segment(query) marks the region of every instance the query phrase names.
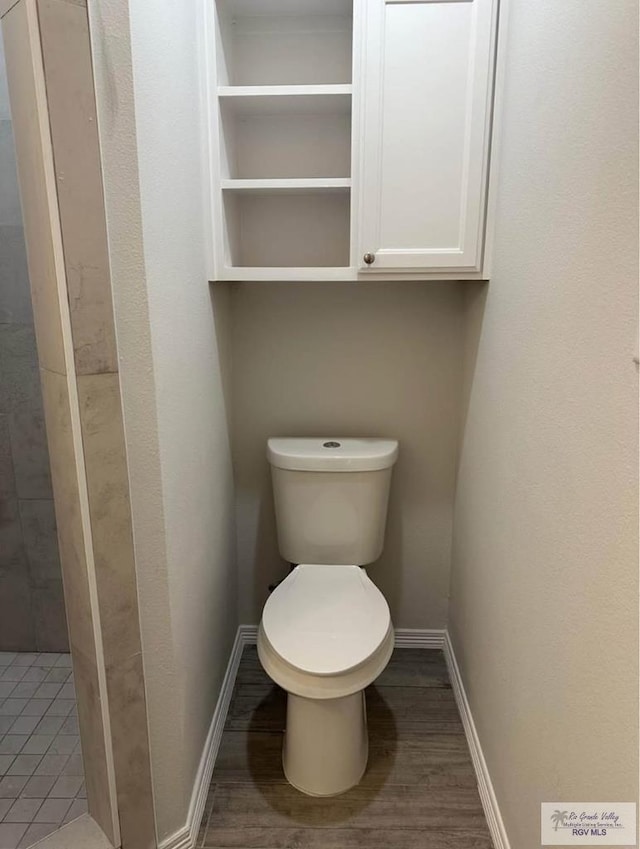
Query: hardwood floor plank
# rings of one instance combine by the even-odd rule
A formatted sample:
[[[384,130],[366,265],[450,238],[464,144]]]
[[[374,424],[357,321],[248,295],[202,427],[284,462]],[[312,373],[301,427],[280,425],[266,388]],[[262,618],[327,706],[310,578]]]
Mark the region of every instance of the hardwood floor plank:
[[[241,825],[265,828],[286,828],[295,825],[311,828],[343,827],[356,828],[401,828],[408,827],[421,829],[464,828],[482,828],[485,824],[477,788],[434,789],[417,786],[385,785],[375,792],[361,785],[339,796],[324,798],[306,796],[287,783],[266,783],[258,787],[254,784],[220,784],[216,786],[206,840],[211,841],[210,834],[217,829],[237,828]]]
[[[427,831],[409,828],[399,829],[343,829],[274,828],[266,829],[250,827],[246,828],[217,829],[208,835],[203,845],[204,849],[492,849],[492,844],[486,829],[463,828],[459,829],[431,829]]]
[[[405,741],[382,741],[374,740],[370,741],[368,766],[362,783],[364,787],[382,784],[419,785],[426,787],[452,787],[456,786],[475,787],[475,777],[465,738],[461,735],[426,734],[417,739]],[[281,761],[283,734],[237,731],[224,733],[215,767],[216,780],[225,783],[254,781],[258,786],[266,782],[285,782]]]
[[[367,770],[360,784],[347,793],[327,799],[305,796],[285,782],[281,761],[283,736],[286,722],[286,693],[274,685],[262,670],[255,647],[244,648],[197,844],[200,849],[369,849],[492,849],[464,732],[450,684],[442,652],[419,649],[394,650],[390,665],[366,693],[370,745]]]

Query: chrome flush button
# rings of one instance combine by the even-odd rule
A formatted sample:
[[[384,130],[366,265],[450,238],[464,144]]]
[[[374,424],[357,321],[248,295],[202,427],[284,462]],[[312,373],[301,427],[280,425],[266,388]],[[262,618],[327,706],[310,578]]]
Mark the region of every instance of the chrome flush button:
[[[323,447],[328,448],[337,448],[341,447],[341,443],[334,441],[323,442]]]

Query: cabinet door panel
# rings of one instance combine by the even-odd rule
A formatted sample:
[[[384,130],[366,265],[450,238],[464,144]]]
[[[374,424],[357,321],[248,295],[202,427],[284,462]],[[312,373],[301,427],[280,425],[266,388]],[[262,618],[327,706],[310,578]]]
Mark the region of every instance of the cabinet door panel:
[[[360,198],[360,265],[370,271],[451,269],[478,270],[481,264],[487,163],[490,134],[493,52],[493,0],[375,0],[368,4],[365,41],[363,116],[362,167]],[[365,253],[375,254],[375,262],[369,266],[362,260]]]

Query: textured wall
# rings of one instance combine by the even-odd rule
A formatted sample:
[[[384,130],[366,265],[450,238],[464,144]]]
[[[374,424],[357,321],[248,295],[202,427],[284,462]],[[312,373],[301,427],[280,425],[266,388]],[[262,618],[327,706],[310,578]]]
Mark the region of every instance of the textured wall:
[[[632,361],[637,343],[637,4],[631,0],[605,4],[594,0],[569,0],[565,2],[511,0],[494,271],[487,292],[468,291],[464,423],[455,512],[450,627],[476,724],[513,849],[538,849],[541,800],[634,800],[638,798],[637,629],[637,369]]]
[[[0,47],[0,541],[0,650],[39,651],[62,651],[68,649],[68,641],[50,474],[25,246],[3,54]]]
[[[257,624],[272,581],[281,579],[288,571],[277,550],[269,468],[265,456],[267,438],[274,435],[381,436],[398,438],[401,452],[393,474],[385,548],[381,559],[368,570],[388,599],[395,626],[409,628],[442,628],[446,625],[461,360],[461,294],[456,283],[330,284],[259,284],[234,285],[232,290],[233,432],[237,509],[240,621]]]

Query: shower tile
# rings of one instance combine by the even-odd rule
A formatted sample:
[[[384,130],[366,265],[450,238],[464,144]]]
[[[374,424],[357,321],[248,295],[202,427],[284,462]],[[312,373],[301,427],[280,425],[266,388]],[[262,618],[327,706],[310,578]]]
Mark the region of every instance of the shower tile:
[[[4,818],[4,822],[10,822],[31,823],[36,815],[38,810],[42,804],[43,799],[20,798],[15,801]]]
[[[0,799],[0,823],[4,817],[11,807],[14,801],[10,799]]]
[[[6,734],[9,730],[14,721],[14,717],[6,717],[0,715],[0,734]]]
[[[71,756],[62,770],[62,775],[69,776],[82,777],[84,773],[82,756],[77,754]]]
[[[0,701],[10,696],[17,685],[16,686],[16,682],[4,681],[0,681]]]
[[[10,729],[12,734],[31,734],[41,720],[37,717],[29,716],[19,716],[14,721]]]
[[[13,664],[15,666],[30,666],[34,664],[39,654],[35,653],[20,652],[17,655],[15,660]]]
[[[75,691],[73,683],[65,683],[56,696],[57,699],[70,700],[75,701]]]
[[[18,499],[14,493],[0,494],[0,549],[2,553],[2,566],[3,570],[19,565],[24,571],[25,557],[20,520]]]
[[[65,719],[60,729],[60,734],[64,734],[79,735],[79,727],[78,716],[71,715]],[[55,717],[51,717],[52,720]]]
[[[16,490],[9,428],[9,416],[6,414],[0,414],[0,493],[7,495],[16,495]]]
[[[14,683],[14,688],[11,694],[11,698],[25,698],[29,699],[33,697],[39,685],[37,682],[31,682],[23,680],[22,682]]]
[[[0,322],[7,323],[29,324],[33,322],[33,314],[31,301],[24,232],[21,219],[11,223],[3,221],[0,227],[0,278],[3,282],[0,292]],[[12,135],[10,131],[9,137],[13,146]],[[0,122],[1,127],[9,122]]]
[[[11,441],[11,447],[17,494],[20,499],[40,499],[52,502],[52,488],[43,409],[41,395],[29,402],[18,405],[9,416],[9,429]]]
[[[63,667],[72,668],[72,661],[70,653],[64,653],[59,655],[55,665],[57,667]]]
[[[48,796],[54,798],[65,798],[74,799],[78,794],[83,784],[83,776],[64,775],[57,779]]]
[[[5,666],[9,666],[15,659],[18,653],[14,652],[8,652],[2,651],[0,654],[0,665]]]
[[[10,768],[16,757],[14,754],[0,754],[0,775],[4,775],[8,773]]]
[[[44,755],[49,749],[54,739],[55,739],[53,735],[42,735],[34,734],[29,737],[26,740],[21,751],[25,754],[31,754]]]
[[[24,716],[30,716],[43,717],[53,702],[49,699],[39,699],[35,698],[28,701],[27,705],[20,714]]]
[[[32,603],[36,644],[41,648],[55,648],[67,650],[69,646],[65,602],[62,583],[62,579],[53,579],[45,582],[32,590]]]
[[[37,822],[47,822],[55,824],[60,824],[64,818],[70,806],[70,800],[67,798],[47,798],[43,803],[36,815],[34,821]]]
[[[1,680],[17,682],[22,681],[28,670],[28,667],[20,667],[22,666],[11,665],[5,669]]]
[[[6,734],[0,741],[0,755],[16,755],[21,752],[29,739],[30,739],[28,735],[20,735]]]
[[[25,682],[40,683],[46,679],[47,674],[48,670],[40,667],[34,666],[29,668],[28,668],[22,680]]]
[[[16,698],[8,697],[0,705],[0,715],[19,716],[27,704],[28,699],[24,698]]]
[[[56,830],[54,826],[48,823],[32,823],[27,829],[22,839],[18,845],[17,849],[27,849],[35,844]]]
[[[51,668],[55,666],[57,661],[61,658],[61,654],[57,652],[44,652],[39,654],[34,664],[35,666],[40,667],[46,667]]]
[[[75,706],[75,700],[71,699],[56,698],[51,704],[46,713],[47,716],[59,716],[66,717],[71,713]]]
[[[40,586],[50,580],[61,580],[61,569],[58,548],[55,516],[53,499],[45,498],[26,500],[20,500],[19,505],[21,524],[31,583],[36,586]]]
[[[77,798],[73,801],[64,818],[63,825],[87,813],[88,808],[86,799]]]
[[[37,755],[19,754],[14,760],[7,772],[7,775],[26,776],[32,776],[42,759],[42,755]]]
[[[63,770],[69,759],[68,755],[46,754],[40,762],[35,772],[36,775],[54,776],[58,776],[62,774]]]
[[[0,846],[4,849],[17,849],[19,843],[27,828],[27,824],[13,823],[4,823],[0,823]]]
[[[54,699],[60,691],[62,686],[60,683],[52,682],[43,682],[39,687],[34,696],[39,699]]]
[[[38,369],[38,357],[33,326],[29,324],[0,324],[0,358],[2,365],[0,372],[0,398],[2,398],[3,412],[10,412],[22,405],[36,403],[40,392]]]
[[[36,734],[54,734],[58,733],[64,721],[64,717],[44,716],[37,725]]]
[[[71,669],[63,667],[59,667],[57,668],[51,668],[47,673],[45,681],[49,682],[66,683],[71,674]]]
[[[0,798],[18,798],[20,795],[28,780],[28,776],[5,776],[0,781]]]
[[[74,754],[80,738],[76,735],[60,735],[55,737],[48,751],[52,754]]]
[[[57,778],[56,776],[39,776],[35,775],[29,779],[21,793],[21,797],[30,798],[36,798],[43,799],[47,797]]]

